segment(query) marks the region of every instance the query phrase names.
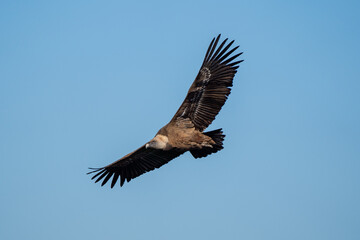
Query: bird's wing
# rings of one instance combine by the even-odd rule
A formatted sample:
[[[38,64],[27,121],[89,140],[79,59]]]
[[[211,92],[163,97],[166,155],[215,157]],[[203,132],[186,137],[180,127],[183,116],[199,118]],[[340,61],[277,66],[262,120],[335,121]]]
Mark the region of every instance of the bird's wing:
[[[230,56],[239,46],[230,49],[234,41],[232,41],[226,45],[227,39],[226,39],[218,46],[220,35],[217,37],[212,40],[205,56],[203,63],[197,76],[190,88],[185,99],[171,121],[177,121],[179,118],[190,119],[193,123],[196,129],[202,131],[210,125],[224,104],[231,90],[234,76],[237,71],[238,65],[244,60],[234,61],[243,52]]]
[[[124,184],[125,180],[129,181],[147,172],[158,168],[167,163],[171,160],[175,158],[184,153],[184,151],[177,149],[166,151],[154,149],[146,148],[145,149],[145,145],[138,149],[109,165],[102,168],[97,168],[87,174],[95,174],[91,179],[96,179],[95,182],[97,182],[103,179],[101,186],[107,183],[112,176],[111,189],[114,186],[119,178],[120,176],[120,187]]]

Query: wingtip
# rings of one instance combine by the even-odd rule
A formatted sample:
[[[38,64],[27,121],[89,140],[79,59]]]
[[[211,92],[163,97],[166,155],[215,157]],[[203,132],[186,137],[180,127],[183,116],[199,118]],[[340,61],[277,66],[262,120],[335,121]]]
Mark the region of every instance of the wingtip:
[[[91,170],[92,171],[85,173],[88,174],[86,175],[91,174],[100,170],[102,169],[100,168],[89,168],[91,167],[87,168]]]

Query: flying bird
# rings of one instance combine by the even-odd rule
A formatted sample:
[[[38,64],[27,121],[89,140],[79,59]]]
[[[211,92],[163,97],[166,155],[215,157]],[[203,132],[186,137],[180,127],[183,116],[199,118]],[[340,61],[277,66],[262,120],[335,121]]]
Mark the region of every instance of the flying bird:
[[[112,177],[111,186],[112,189],[120,177],[120,186],[129,181],[145,173],[153,170],[159,168],[173,159],[188,151],[196,158],[204,157],[223,149],[223,141],[225,136],[221,129],[205,132],[204,131],[213,121],[223,106],[229,95],[233,84],[233,79],[239,65],[243,60],[236,59],[242,54],[242,52],[232,55],[239,46],[231,48],[234,42],[233,40],[227,44],[227,38],[218,45],[221,34],[213,38],[207,50],[203,63],[182,104],[175,114],[171,121],[159,130],[154,138],[136,150],[130,153],[118,160],[102,168],[90,168],[92,171],[87,174],[96,174],[91,178],[98,182],[103,179],[101,186],[105,185]]]

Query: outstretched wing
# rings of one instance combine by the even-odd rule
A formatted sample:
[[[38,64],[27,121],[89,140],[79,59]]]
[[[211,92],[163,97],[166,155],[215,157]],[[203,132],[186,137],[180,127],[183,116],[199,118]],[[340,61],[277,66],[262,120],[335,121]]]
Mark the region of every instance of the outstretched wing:
[[[212,40],[205,56],[203,63],[195,80],[191,86],[185,99],[173,118],[172,121],[175,121],[179,118],[189,118],[193,123],[196,129],[202,131],[209,126],[223,106],[231,90],[235,73],[238,66],[243,60],[237,61],[233,61],[242,54],[242,52],[232,56],[230,56],[239,46],[230,49],[234,41],[232,41],[225,46],[228,39],[226,39],[217,47],[221,35],[219,34],[217,38]]]
[[[145,149],[145,145],[138,149],[113,163],[109,165],[102,168],[97,168],[92,171],[86,174],[95,174],[91,179],[96,179],[95,182],[97,182],[103,179],[101,186],[104,186],[112,176],[111,188],[113,188],[120,176],[120,187],[124,184],[125,180],[129,181],[145,173],[160,167],[168,162],[173,159],[184,153],[184,151],[179,150],[175,149],[168,151],[146,148]]]

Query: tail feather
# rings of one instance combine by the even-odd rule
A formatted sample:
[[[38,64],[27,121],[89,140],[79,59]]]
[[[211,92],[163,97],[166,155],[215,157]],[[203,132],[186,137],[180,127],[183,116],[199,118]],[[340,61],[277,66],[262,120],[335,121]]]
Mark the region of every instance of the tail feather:
[[[205,147],[201,149],[191,150],[190,152],[193,156],[194,158],[198,158],[205,157],[222,149],[223,149],[223,141],[225,137],[225,136],[222,131],[222,129],[218,129],[213,131],[208,132],[204,132],[204,134],[212,138],[212,140],[216,143],[211,146],[213,147]]]

